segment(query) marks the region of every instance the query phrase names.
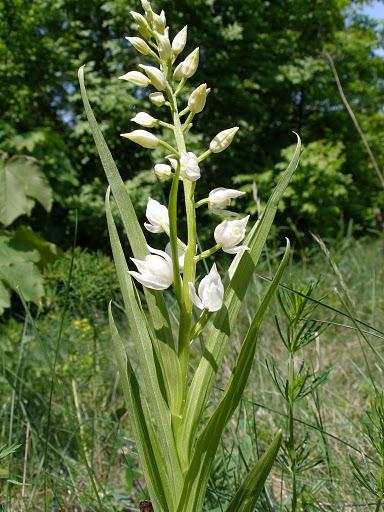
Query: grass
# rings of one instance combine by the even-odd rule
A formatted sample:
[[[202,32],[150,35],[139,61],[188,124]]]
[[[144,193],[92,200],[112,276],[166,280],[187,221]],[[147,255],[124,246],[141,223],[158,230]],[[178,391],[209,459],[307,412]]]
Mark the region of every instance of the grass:
[[[107,511],[137,510],[139,499],[147,498],[130,432],[129,413],[125,409],[112,356],[105,313],[108,289],[100,296],[104,271],[106,283],[112,277],[109,263],[99,254],[95,265],[99,281],[97,289],[92,288],[83,271],[85,258],[77,253],[67,314],[64,318],[52,388],[52,408],[49,404],[52,365],[64,303],[62,286],[53,291],[44,309],[26,318],[21,309],[2,322],[0,330],[0,509],[7,512],[43,510],[82,511]],[[372,400],[382,388],[383,380],[382,348],[384,327],[383,307],[384,239],[378,238],[357,241],[347,238],[330,248],[330,259],[317,245],[307,258],[292,262],[284,277],[284,285],[299,288],[320,276],[314,297],[322,302],[311,314],[320,332],[316,340],[295,355],[295,367],[303,360],[311,370],[330,370],[327,379],[312,393],[297,402],[294,415],[294,426],[298,447],[308,454],[298,475],[298,511],[334,511],[375,510],[377,500],[354,475],[353,459],[364,475],[377,474],[381,463],[367,434],[368,411]],[[227,429],[211,476],[207,500],[207,510],[221,511],[254,459],[262,452],[271,431],[281,428],[287,432],[287,420],[285,402],[274,385],[267,367],[273,361],[284,376],[287,354],[279,338],[274,316],[283,321],[282,311],[276,300],[265,321],[252,374],[240,408]],[[217,397],[224,384],[255,303],[259,301],[271,268],[276,267],[277,255],[272,252],[265,255],[264,263],[255,277],[227,358],[227,364],[217,381]],[[257,510],[292,511],[292,475],[287,469],[283,450]],[[65,275],[66,269],[52,271],[54,283],[62,282],[56,274]],[[11,445],[15,451],[1,456],[3,447]],[[86,269],[93,264],[87,256]]]

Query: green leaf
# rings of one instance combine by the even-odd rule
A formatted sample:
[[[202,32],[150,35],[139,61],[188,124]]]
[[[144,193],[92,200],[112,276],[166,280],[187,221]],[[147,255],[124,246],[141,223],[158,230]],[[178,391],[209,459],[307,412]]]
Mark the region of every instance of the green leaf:
[[[198,439],[193,454],[193,458],[185,479],[186,483],[180,504],[180,510],[187,511],[201,510],[211,467],[224,429],[234,412],[240,401],[250,373],[258,340],[259,329],[267,308],[271,301],[289,260],[290,244],[288,240],[283,258],[273,279],[269,285],[266,293],[256,312],[244,340],[235,365],[232,371],[231,376],[222,397],[218,405]]]
[[[41,237],[28,226],[20,225],[13,235],[10,244],[11,247],[21,251],[37,250],[39,254],[39,260],[37,263],[40,268],[44,268],[45,266],[54,262],[61,254],[61,252],[57,246]]]
[[[237,317],[244,299],[245,294],[265,244],[277,210],[278,204],[298,164],[301,146],[300,137],[298,141],[294,155],[286,170],[282,175],[269,200],[260,218],[256,223],[247,237],[245,242],[249,250],[235,257],[234,261],[230,268],[231,280],[226,288],[223,307],[215,316],[206,338],[202,358],[196,371],[188,392],[181,429],[178,437],[188,449],[188,459],[192,450],[198,426],[213,385],[215,375],[220,365],[229,335],[234,329]]]
[[[153,349],[153,340],[146,316],[141,306],[140,300],[129,273],[124,254],[110,208],[110,189],[108,188],[105,205],[111,245],[120,287],[125,307],[125,311],[131,331],[132,338],[135,342],[135,348],[140,372],[139,377],[141,387],[150,412],[147,416],[146,421],[154,421],[154,429],[158,437],[158,442],[167,473],[167,477],[172,489],[172,495],[175,499],[181,491],[182,483],[182,478],[180,466],[174,442],[170,411],[166,403],[163,389],[162,374],[158,372],[158,362],[156,358],[156,353]]]
[[[227,508],[225,512],[253,512],[255,506],[258,498],[263,490],[265,482],[272,468],[281,444],[282,436],[281,430],[275,436],[267,451],[264,454],[258,461],[240,486]]]
[[[41,171],[38,161],[30,157],[24,156],[15,156],[7,159],[7,154],[2,152],[0,156],[0,222],[6,226],[10,225],[18,216],[26,214],[30,215],[32,208],[37,200],[48,212],[52,207],[52,191],[44,175]]]
[[[143,469],[144,475],[155,510],[162,510],[165,512],[170,510],[167,503],[172,501],[170,497],[170,491],[167,479],[167,473],[164,466],[164,459],[161,454],[151,422],[147,421],[142,400],[142,395],[140,391],[140,387],[133,369],[130,362],[127,357],[124,344],[120,336],[115,324],[111,308],[111,304],[109,304],[108,313],[113,347],[125,399],[129,408],[133,430],[139,454],[140,463]]]
[[[105,173],[120,213],[127,236],[135,258],[142,259],[148,254],[145,238],[139,223],[129,195],[94,115],[88,99],[84,81],[84,65],[79,70],[78,75],[83,103],[92,133]],[[177,350],[172,332],[170,320],[162,292],[144,288],[145,295],[154,330],[156,334],[154,342],[162,372],[167,394],[167,400],[173,410],[180,411],[180,402],[182,398],[182,393],[180,389],[179,368],[177,356]]]

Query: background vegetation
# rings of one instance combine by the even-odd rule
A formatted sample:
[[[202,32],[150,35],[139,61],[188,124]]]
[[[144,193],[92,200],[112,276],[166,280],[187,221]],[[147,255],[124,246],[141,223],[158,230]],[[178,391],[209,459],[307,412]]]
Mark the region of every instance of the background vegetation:
[[[151,169],[159,156],[124,141],[118,135],[129,130],[131,117],[148,106],[142,93],[116,78],[135,66],[135,53],[123,37],[134,33],[129,10],[137,10],[139,3],[128,0],[0,0],[0,249],[0,510],[44,510],[81,511],[104,510],[136,510],[139,498],[146,497],[110,347],[105,308],[111,297],[119,307],[120,298],[111,260],[103,205],[106,182],[84,116],[77,81],[77,67],[87,63],[87,88],[94,109],[139,213],[143,217],[148,194],[161,199],[167,185],[157,182]],[[380,471],[384,466],[384,408],[381,428],[377,413],[384,368],[382,357],[383,323],[383,223],[384,193],[342,102],[323,53],[327,51],[333,56],[346,93],[382,168],[383,164],[384,94],[383,26],[361,13],[365,0],[241,0],[153,0],[153,9],[165,8],[169,24],[176,29],[189,24],[189,50],[200,44],[202,60],[194,83],[207,82],[211,90],[206,108],[195,127],[194,145],[197,152],[218,131],[237,124],[241,129],[229,151],[203,167],[202,189],[207,193],[218,184],[243,189],[249,192],[236,206],[257,216],[292,152],[293,129],[301,135],[304,147],[301,163],[280,207],[273,239],[253,284],[238,331],[244,331],[248,322],[247,311],[261,295],[266,278],[272,273],[284,234],[294,240],[294,258],[284,280],[287,287],[303,290],[321,276],[313,295],[321,304],[307,316],[319,334],[294,357],[299,369],[302,361],[311,372],[324,372],[324,381],[296,404],[295,426],[303,452],[297,455],[299,510],[376,510],[380,491]],[[284,380],[287,355],[274,317],[284,326],[289,323],[277,301],[265,327],[252,378],[236,419],[231,424],[211,478],[207,509],[221,511],[248,467],[267,441],[272,426],[287,429],[286,402],[274,383],[273,364]],[[292,455],[287,446],[269,482],[258,510],[292,510]],[[29,189],[16,180],[17,202],[7,202],[1,180],[29,175]],[[332,254],[328,257],[312,239],[311,232],[324,238]],[[228,359],[234,358],[238,348],[236,335]],[[216,221],[206,213],[205,226]],[[226,381],[225,369],[218,383]]]

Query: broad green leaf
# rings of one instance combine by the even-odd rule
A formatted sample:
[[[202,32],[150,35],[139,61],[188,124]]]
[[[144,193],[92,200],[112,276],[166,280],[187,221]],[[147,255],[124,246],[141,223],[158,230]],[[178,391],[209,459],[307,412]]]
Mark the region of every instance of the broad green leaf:
[[[111,334],[113,347],[121,381],[125,399],[130,412],[130,416],[139,456],[140,463],[143,469],[145,480],[149,490],[150,496],[156,510],[162,510],[165,512],[170,510],[168,504],[172,502],[169,486],[167,479],[167,472],[164,466],[164,460],[161,454],[151,422],[147,420],[144,409],[140,387],[133,369],[130,362],[127,357],[124,344],[120,336],[117,328],[115,324],[110,304],[108,309]]]
[[[37,263],[40,268],[42,268],[47,265],[54,262],[59,257],[61,252],[56,245],[42,238],[29,227],[22,225],[17,228],[10,241],[10,245],[11,247],[21,251],[37,250],[39,254],[39,259]]]
[[[232,266],[230,270],[231,279],[225,291],[224,304],[220,311],[215,316],[213,322],[207,335],[202,357],[194,376],[188,392],[182,425],[178,435],[183,444],[188,446],[188,455],[191,452],[197,429],[213,385],[215,374],[220,366],[228,338],[233,329],[253,273],[257,265],[275,216],[279,202],[298,164],[301,145],[300,139],[297,135],[298,141],[294,155],[288,167],[281,177],[270,198],[261,217],[252,229],[245,241],[250,250],[245,252],[239,257],[235,258],[236,269]]]
[[[45,177],[40,168],[38,161],[30,157],[24,156],[15,156],[7,159],[7,154],[2,152],[0,156],[0,222],[6,226],[10,225],[18,216],[26,214],[30,215],[32,208],[37,200],[48,212],[52,207],[52,191]]]
[[[120,175],[95,117],[88,99],[84,81],[84,66],[82,66],[78,73],[82,98],[85,110],[95,143],[108,181],[120,213],[127,236],[135,258],[142,259],[148,254],[145,238],[139,223],[127,189]],[[180,411],[180,403],[182,396],[180,388],[179,368],[177,356],[177,349],[173,335],[169,316],[162,293],[144,288],[145,295],[154,330],[156,334],[154,341],[162,371],[167,393],[167,398],[172,410]]]
[[[187,473],[185,486],[180,504],[180,511],[188,511],[201,510],[211,467],[224,429],[239,403],[251,370],[259,335],[259,329],[267,308],[271,301],[289,260],[290,243],[287,239],[287,246],[282,260],[272,281],[269,285],[265,295],[255,314],[242,345],[230,378],[222,397],[219,403],[197,441],[192,457],[192,461]]]
[[[269,447],[262,457],[261,457],[246,477],[244,481],[240,486],[227,508],[225,512],[253,512],[258,498],[263,490],[266,480],[271,470],[281,445],[282,435],[280,430],[276,435]]]
[[[120,287],[125,307],[125,311],[131,331],[131,336],[135,343],[135,350],[140,371],[139,380],[142,389],[151,415],[147,416],[146,421],[155,420],[154,428],[158,437],[158,443],[164,460],[168,478],[172,489],[172,496],[176,498],[181,491],[182,479],[181,471],[173,436],[170,411],[166,403],[162,384],[162,374],[158,372],[158,366],[156,358],[156,353],[153,349],[153,340],[146,316],[140,304],[140,300],[129,273],[124,254],[111,211],[109,196],[111,191],[108,187],[105,204],[110,241]]]

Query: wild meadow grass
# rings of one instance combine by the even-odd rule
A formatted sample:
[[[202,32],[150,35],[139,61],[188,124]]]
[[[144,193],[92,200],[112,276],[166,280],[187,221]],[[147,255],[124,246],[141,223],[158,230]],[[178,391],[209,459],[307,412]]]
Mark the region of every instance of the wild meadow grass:
[[[27,316],[20,307],[18,319],[5,319],[1,326],[0,429],[0,504],[3,511],[33,510],[91,511],[96,510],[137,510],[138,501],[148,497],[131,434],[130,413],[126,412],[111,351],[107,321],[103,304],[109,297],[97,295],[89,279],[87,286],[82,270],[84,256],[76,252],[70,283],[59,306],[47,305],[42,313],[31,312]],[[311,296],[321,303],[308,314],[320,334],[294,356],[294,367],[299,370],[302,360],[312,373],[326,372],[326,379],[294,405],[293,423],[296,447],[297,472],[296,476],[297,510],[313,511],[322,510],[380,510],[380,500],[374,494],[379,488],[382,461],[376,448],[382,448],[383,433],[380,429],[380,398],[383,368],[381,359],[384,327],[383,311],[384,295],[382,287],[384,267],[383,240],[381,236],[371,240],[346,238],[341,244],[329,247],[331,261],[317,245],[307,260],[291,261],[283,280],[281,289],[302,289],[318,280]],[[222,510],[242,479],[269,441],[269,431],[282,428],[286,444],[289,438],[287,407],[271,376],[272,363],[283,376],[287,366],[287,351],[279,336],[276,318],[282,331],[286,320],[279,301],[275,300],[265,320],[251,376],[240,405],[226,430],[211,473],[205,510]],[[254,278],[216,386],[213,401],[225,384],[240,344],[241,337],[250,321],[250,312],[258,302],[277,261],[276,251],[266,252]],[[287,446],[282,449],[255,510],[292,510],[292,473],[289,469]],[[53,294],[63,294],[63,279],[68,280],[71,260],[67,258],[67,264],[53,270]],[[101,278],[111,279],[109,260],[99,255],[92,260]],[[82,278],[83,298],[80,310],[73,307],[80,300],[73,293]],[[11,447],[16,451],[10,454],[4,453],[3,447]],[[58,359],[53,373],[52,365],[56,350]],[[120,299],[117,291],[114,300],[119,307]]]

